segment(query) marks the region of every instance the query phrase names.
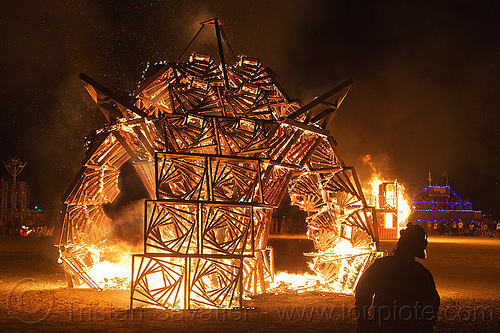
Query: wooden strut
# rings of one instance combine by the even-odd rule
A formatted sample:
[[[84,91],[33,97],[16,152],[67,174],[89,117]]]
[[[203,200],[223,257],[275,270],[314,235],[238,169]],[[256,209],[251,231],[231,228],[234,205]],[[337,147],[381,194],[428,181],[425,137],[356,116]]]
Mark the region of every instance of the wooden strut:
[[[352,79],[348,79],[342,83],[337,86],[326,92],[322,95],[305,105],[293,113],[286,118],[292,119],[296,118],[325,101],[329,98],[338,93],[346,89],[349,90],[353,83]]]

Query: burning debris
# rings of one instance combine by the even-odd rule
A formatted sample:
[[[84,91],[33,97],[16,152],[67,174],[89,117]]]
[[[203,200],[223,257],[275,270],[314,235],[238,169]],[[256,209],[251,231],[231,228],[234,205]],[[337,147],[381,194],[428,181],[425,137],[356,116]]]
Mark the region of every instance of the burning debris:
[[[363,157],[363,162],[370,167],[372,172],[370,181],[364,191],[369,205],[375,207],[377,219],[378,231],[379,238],[399,238],[399,230],[405,228],[407,220],[410,214],[409,198],[406,193],[404,185],[397,180],[389,180],[383,176],[381,172],[376,168],[371,160],[371,155],[368,154]]]
[[[144,210],[144,246],[141,254],[133,254],[131,262],[131,307],[136,303],[171,308],[230,307],[241,303],[243,295],[267,292],[282,277],[274,275],[273,253],[267,242],[273,209],[277,209],[287,189],[293,203],[308,213],[308,235],[315,243],[318,253],[312,253],[316,285],[322,284],[337,292],[352,292],[362,271],[376,256],[377,233],[374,224],[374,209],[368,207],[354,169],[345,165],[335,151],[335,142],[326,127],[351,87],[350,79],[303,106],[290,99],[278,84],[274,72],[262,65],[258,59],[240,55],[232,66],[225,62],[222,40],[232,53],[218,18],[201,23],[201,29],[214,25],[219,47],[220,64],[209,55],[194,53],[187,62],[179,61],[163,65],[146,78],[130,98],[119,96],[84,74],[80,75],[88,91],[108,120],[108,124],[97,132],[90,144],[81,170],[63,198],[66,208],[60,239],[61,259],[72,282],[82,281],[94,289],[109,288],[112,282],[123,287],[127,283],[115,268],[107,278],[99,266],[112,250],[106,242],[112,221],[104,214],[103,205],[114,201],[119,194],[118,181],[121,166],[130,159],[149,194]]]

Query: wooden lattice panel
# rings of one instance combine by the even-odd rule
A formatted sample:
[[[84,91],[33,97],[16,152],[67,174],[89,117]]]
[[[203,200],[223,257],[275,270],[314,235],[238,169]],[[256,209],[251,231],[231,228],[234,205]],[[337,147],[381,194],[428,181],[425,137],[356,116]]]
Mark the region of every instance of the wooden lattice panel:
[[[131,302],[137,301],[143,303],[173,309],[192,309],[210,307],[218,308],[236,306],[241,306],[242,274],[243,258],[230,258],[218,256],[207,256],[203,257],[156,255],[133,255],[133,274]]]

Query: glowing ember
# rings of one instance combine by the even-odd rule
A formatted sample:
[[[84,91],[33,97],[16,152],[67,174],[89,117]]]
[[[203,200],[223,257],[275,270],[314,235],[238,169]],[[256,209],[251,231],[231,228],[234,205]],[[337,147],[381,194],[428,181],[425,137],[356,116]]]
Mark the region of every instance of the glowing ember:
[[[293,274],[286,272],[279,272],[274,275],[274,282],[271,286],[272,290],[277,293],[283,293],[292,290],[307,290],[314,289],[312,290],[322,289],[322,285],[324,287],[322,279],[319,276],[306,273],[302,274]]]

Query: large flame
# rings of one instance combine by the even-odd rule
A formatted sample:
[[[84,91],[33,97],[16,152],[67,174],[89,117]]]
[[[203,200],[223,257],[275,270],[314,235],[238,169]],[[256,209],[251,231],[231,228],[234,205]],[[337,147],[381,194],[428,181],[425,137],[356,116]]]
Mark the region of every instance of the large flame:
[[[97,283],[101,289],[124,290],[128,288],[130,282],[131,268],[131,255],[133,250],[122,246],[108,246],[101,248],[95,245],[91,245],[88,249],[90,255],[93,263],[89,268],[87,274],[91,277],[93,281]]]
[[[407,220],[411,212],[410,206],[408,202],[409,202],[410,198],[409,197],[406,193],[406,189],[402,183],[398,183],[398,217],[399,229],[404,228]]]
[[[125,290],[130,287],[131,267],[131,257],[133,252],[137,251],[136,247],[125,243],[117,243],[109,246],[105,241],[100,243],[86,246],[79,246],[64,249],[64,254],[60,258],[67,268],[79,273],[75,282],[77,287],[81,287],[88,286],[97,290]]]
[[[371,188],[365,191],[369,194],[368,201],[377,208],[382,208],[382,205],[379,201],[379,197],[380,185],[384,183],[390,183],[394,185],[394,190],[389,192],[389,197],[386,198],[386,201],[392,201],[396,204],[397,212],[398,228],[400,229],[405,227],[406,221],[411,212],[409,203],[410,199],[406,193],[406,189],[404,185],[396,179],[397,180],[390,180],[384,177],[381,172],[377,170],[371,160],[371,155],[368,154],[363,157],[363,162],[369,165],[372,171],[371,179],[367,185]]]

